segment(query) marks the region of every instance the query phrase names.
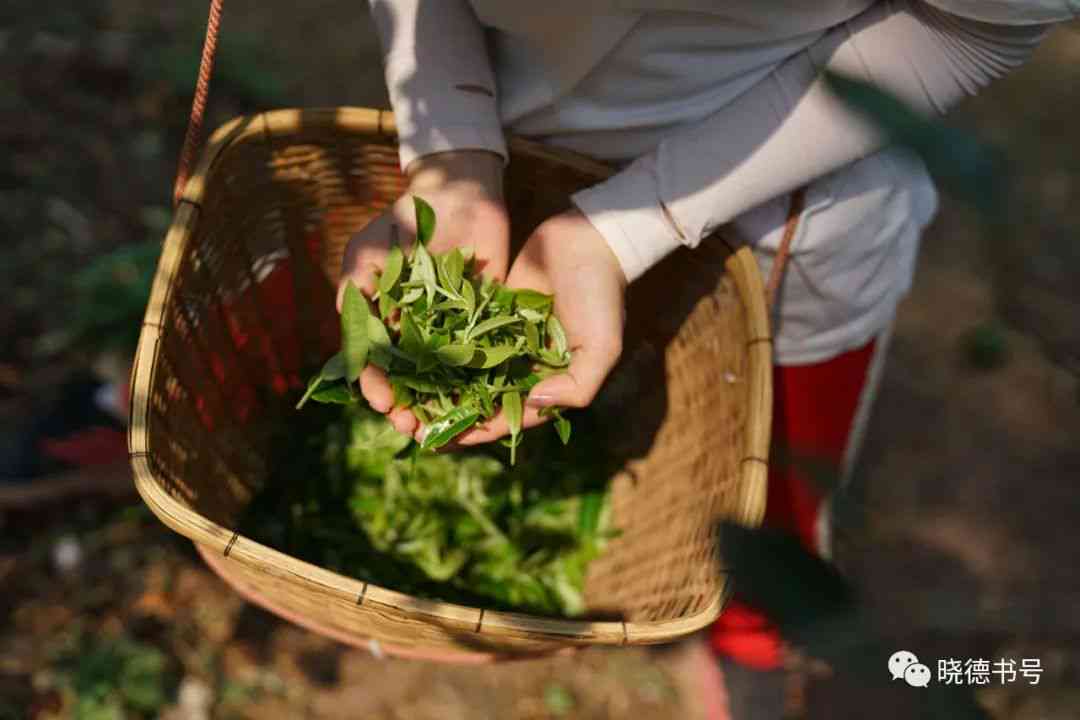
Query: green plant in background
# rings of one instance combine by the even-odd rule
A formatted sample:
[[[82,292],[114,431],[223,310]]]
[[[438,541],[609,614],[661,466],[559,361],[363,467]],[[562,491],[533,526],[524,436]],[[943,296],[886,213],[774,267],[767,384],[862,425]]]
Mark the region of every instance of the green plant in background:
[[[124,636],[102,637],[76,631],[66,645],[58,649],[53,664],[55,670],[54,685],[71,698],[72,717],[76,720],[120,720],[131,717],[155,717],[169,701],[173,679],[167,656],[155,647]]]
[[[39,346],[39,351],[49,353],[73,349],[89,349],[95,354],[114,353],[126,357],[134,355],[161,248],[160,239],[123,247],[98,258],[72,276],[66,321],[59,331],[46,337]]]
[[[378,282],[376,316],[367,301],[351,283],[346,287],[341,315],[342,350],[330,358],[309,384],[297,407],[309,400],[346,404],[356,401],[353,385],[368,362],[387,371],[397,406],[410,408],[428,429],[421,447],[426,450],[440,448],[476,424],[494,416],[500,407],[505,413],[511,434],[504,444],[511,448],[511,465],[515,462],[522,425],[522,399],[537,382],[569,366],[570,356],[566,335],[553,310],[553,297],[529,289],[513,290],[476,274],[473,260],[458,248],[435,256],[425,248],[435,229],[434,211],[419,197],[415,201],[418,234],[411,253],[407,258],[399,246],[392,247]],[[559,436],[565,444],[570,438],[570,424],[557,409],[550,411]]]
[[[283,105],[287,97],[285,89],[288,84],[295,81],[288,66],[281,66],[274,53],[274,46],[263,43],[259,37],[235,32],[219,47],[214,70],[215,92],[235,98],[254,107]],[[163,37],[161,43],[156,44],[137,61],[136,74],[145,85],[163,81],[177,97],[190,98],[194,88],[193,68],[198,68],[201,53],[201,41],[204,30],[205,15],[197,13],[190,20],[190,26],[185,32]]]

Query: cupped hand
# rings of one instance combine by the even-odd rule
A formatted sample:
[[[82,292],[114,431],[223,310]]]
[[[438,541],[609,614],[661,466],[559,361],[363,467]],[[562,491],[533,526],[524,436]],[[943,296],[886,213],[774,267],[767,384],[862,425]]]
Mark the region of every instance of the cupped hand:
[[[531,289],[554,295],[554,311],[564,328],[571,353],[571,363],[565,372],[545,379],[532,388],[525,403],[523,427],[532,427],[547,420],[539,412],[546,407],[584,408],[591,403],[621,354],[625,312],[626,278],[616,257],[603,237],[579,211],[572,210],[553,217],[542,224],[527,241],[510,270],[507,282],[510,287]],[[508,424],[500,411],[494,418],[458,437],[454,444],[471,445],[490,442],[508,434]]]
[[[428,155],[415,161],[406,169],[409,184],[406,193],[390,207],[351,238],[345,250],[336,305],[340,313],[346,283],[352,282],[369,298],[376,290],[375,272],[380,272],[395,239],[406,252],[415,240],[417,230],[413,197],[420,197],[433,208],[436,218],[435,232],[427,247],[435,254],[457,248],[470,248],[483,274],[501,281],[505,279],[509,255],[509,221],[502,194],[503,159],[494,152],[467,150]],[[384,372],[370,363],[360,375],[361,393],[372,408],[387,415],[398,431],[410,435],[418,430],[418,421],[410,410],[393,407],[393,392]]]

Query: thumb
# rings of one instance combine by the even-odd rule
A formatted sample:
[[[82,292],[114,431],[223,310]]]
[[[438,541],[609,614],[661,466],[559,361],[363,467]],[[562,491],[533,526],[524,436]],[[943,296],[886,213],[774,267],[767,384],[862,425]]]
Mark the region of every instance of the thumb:
[[[621,352],[621,341],[615,341],[600,345],[583,347],[573,352],[571,364],[564,373],[547,378],[533,387],[526,401],[527,405],[534,408],[541,408],[554,406],[563,407],[584,408],[592,402],[610,371],[614,366]]]
[[[392,219],[384,214],[353,236],[346,247],[342,260],[341,275],[337,290],[336,305],[340,313],[346,285],[352,283],[365,295],[371,298],[377,287],[375,280],[376,273],[381,272],[393,240],[400,234]]]

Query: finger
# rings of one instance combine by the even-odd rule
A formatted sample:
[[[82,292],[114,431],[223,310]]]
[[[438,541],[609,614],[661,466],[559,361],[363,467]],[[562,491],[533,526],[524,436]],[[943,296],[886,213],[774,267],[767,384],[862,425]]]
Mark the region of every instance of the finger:
[[[340,279],[337,294],[337,305],[339,312],[347,283],[352,281],[367,297],[373,295],[377,288],[375,274],[382,271],[386,256],[395,237],[401,234],[399,224],[394,214],[385,212],[353,236],[346,247],[342,262]]]
[[[504,413],[501,411],[490,419],[476,425],[455,438],[456,443],[463,446],[469,446],[491,442],[509,434],[509,426],[506,420]]]
[[[437,253],[447,251],[455,247],[471,249],[475,262],[475,268],[482,275],[501,282],[505,280],[509,263],[509,222],[504,206],[487,200],[471,200],[441,214],[440,221],[436,223],[435,234],[428,247],[431,251]]]
[[[411,410],[404,408],[394,408],[389,413],[388,418],[398,432],[404,435],[413,435],[419,424],[418,420]]]
[[[501,283],[505,282],[508,269],[508,259],[504,253],[486,252],[480,249],[474,243],[473,250],[475,259],[475,267],[479,274]]]
[[[580,348],[573,351],[571,363],[566,372],[547,378],[534,386],[526,400],[526,406],[539,409],[550,406],[580,408],[588,406],[595,397],[608,374],[614,366],[621,352],[620,341],[614,340]]]
[[[362,270],[355,270],[348,276],[343,275],[338,287],[336,302],[336,307],[340,314],[344,299],[344,294],[348,283],[350,282],[360,290],[365,296],[370,297],[374,294],[377,288],[375,277],[376,273],[381,271],[382,265],[372,263]]]
[[[542,408],[526,407],[523,410],[523,421],[522,425],[523,429],[527,429],[547,423],[552,419],[550,416],[540,414]]]
[[[491,207],[484,210],[478,221],[480,232],[475,234],[470,242],[476,259],[476,266],[481,275],[500,282],[505,282],[509,267],[509,223],[505,210],[499,207]]]
[[[368,364],[360,374],[360,386],[362,394],[372,408],[381,413],[388,413],[393,405],[393,390],[384,372],[376,366]]]
[[[498,440],[510,433],[504,414],[500,412],[490,420],[467,431],[455,439],[454,443],[463,446],[471,446],[488,443]],[[522,428],[527,429],[548,422],[551,418],[539,415],[540,409],[526,407],[523,413]]]
[[[517,289],[529,289],[548,294],[553,294],[553,288],[542,265],[538,263],[535,258],[528,255],[529,248],[525,248],[515,259],[510,269],[506,282],[506,286]]]

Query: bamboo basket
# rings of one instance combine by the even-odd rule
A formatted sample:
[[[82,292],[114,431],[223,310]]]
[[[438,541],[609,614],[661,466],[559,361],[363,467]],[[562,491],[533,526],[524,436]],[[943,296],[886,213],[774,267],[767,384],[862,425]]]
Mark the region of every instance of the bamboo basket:
[[[265,477],[270,425],[292,414],[306,368],[316,367],[339,346],[334,294],[347,239],[404,192],[391,113],[365,108],[279,110],[234,120],[214,133],[185,189],[167,237],[146,313],[134,369],[129,444],[136,486],[144,501],[165,524],[194,541],[212,568],[243,595],[290,620],[350,644],[378,646],[398,655],[464,662],[497,659],[597,645],[619,646],[669,642],[702,628],[716,619],[732,589],[714,528],[722,519],[758,526],[763,516],[771,413],[771,346],[763,287],[756,262],[747,248],[733,250],[720,239],[674,254],[631,287],[623,359],[598,398],[625,419],[626,466],[613,480],[614,523],[623,532],[591,566],[585,590],[589,613],[584,619],[560,620],[432,601],[351,579],[257,543],[235,531],[239,515]],[[517,244],[544,218],[568,207],[570,193],[610,176],[610,166],[514,138],[505,192]]]

